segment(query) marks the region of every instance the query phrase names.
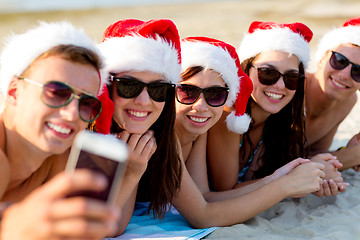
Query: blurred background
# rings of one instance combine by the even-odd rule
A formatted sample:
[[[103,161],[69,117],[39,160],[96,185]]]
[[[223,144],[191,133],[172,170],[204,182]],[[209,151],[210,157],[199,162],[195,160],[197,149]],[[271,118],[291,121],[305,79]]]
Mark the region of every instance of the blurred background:
[[[7,35],[13,33],[21,33],[27,29],[34,26],[40,21],[56,21],[65,20],[69,21],[77,27],[83,28],[88,35],[97,42],[101,42],[103,32],[107,26],[121,19],[134,18],[145,20],[164,18],[171,19],[177,25],[181,37],[196,36],[204,36],[217,38],[238,47],[243,35],[252,21],[301,22],[307,25],[315,33],[310,45],[313,52],[316,48],[317,41],[323,33],[341,25],[348,18],[360,16],[360,1],[356,0],[237,0],[230,1],[212,0],[77,0],[0,0],[0,52]],[[359,102],[348,118],[341,126],[337,134],[337,139],[334,148],[345,143],[348,138],[360,130],[360,106]]]

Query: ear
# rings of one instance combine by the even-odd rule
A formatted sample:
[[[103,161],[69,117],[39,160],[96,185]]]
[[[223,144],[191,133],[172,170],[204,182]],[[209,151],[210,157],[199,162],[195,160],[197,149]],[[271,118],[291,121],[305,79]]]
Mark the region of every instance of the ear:
[[[9,84],[6,94],[6,101],[11,104],[16,104],[16,102],[18,94],[19,80],[15,77],[13,77]]]

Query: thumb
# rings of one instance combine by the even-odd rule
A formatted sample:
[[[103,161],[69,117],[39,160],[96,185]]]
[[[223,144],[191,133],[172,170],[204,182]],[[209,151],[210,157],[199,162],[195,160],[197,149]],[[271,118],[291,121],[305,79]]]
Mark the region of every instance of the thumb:
[[[101,191],[106,187],[107,183],[107,179],[102,175],[93,172],[87,169],[78,169],[80,170],[75,170],[74,174],[71,174],[63,172],[54,177],[54,178],[44,185],[40,191],[44,195],[45,195],[50,199],[57,199],[66,197],[66,196],[79,191]]]

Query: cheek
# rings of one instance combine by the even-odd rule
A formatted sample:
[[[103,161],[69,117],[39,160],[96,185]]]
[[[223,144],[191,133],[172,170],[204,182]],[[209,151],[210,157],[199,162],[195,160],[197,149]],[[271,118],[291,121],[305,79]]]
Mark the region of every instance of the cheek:
[[[213,115],[214,113],[214,124],[221,118],[224,108],[225,107],[218,107],[214,108]]]
[[[153,112],[157,119],[160,116],[164,108],[165,104],[165,102],[154,102],[153,106],[154,106]]]

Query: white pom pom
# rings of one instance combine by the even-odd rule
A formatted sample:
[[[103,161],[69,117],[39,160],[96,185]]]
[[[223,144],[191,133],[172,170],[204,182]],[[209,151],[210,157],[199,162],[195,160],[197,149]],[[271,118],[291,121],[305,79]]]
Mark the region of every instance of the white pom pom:
[[[226,118],[227,127],[230,131],[241,134],[245,133],[248,129],[251,119],[249,115],[245,114],[241,116],[237,116],[235,115],[235,111],[231,111],[233,112]]]

